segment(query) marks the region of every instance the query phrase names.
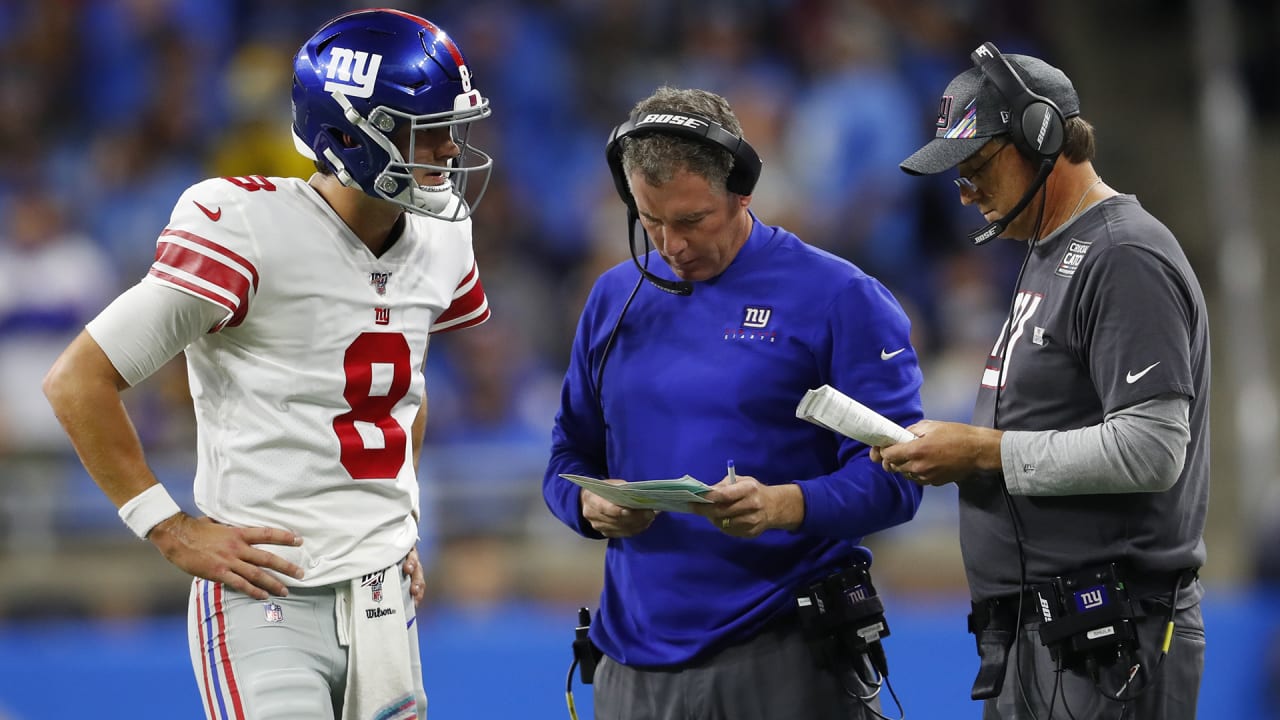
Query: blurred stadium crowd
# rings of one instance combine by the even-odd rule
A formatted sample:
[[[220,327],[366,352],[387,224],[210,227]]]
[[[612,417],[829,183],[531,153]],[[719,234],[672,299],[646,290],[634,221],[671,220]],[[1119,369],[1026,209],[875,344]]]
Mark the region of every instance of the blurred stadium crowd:
[[[677,0],[476,0],[397,4],[436,21],[456,38],[494,112],[472,138],[496,159],[494,178],[475,218],[475,247],[494,318],[481,328],[436,338],[427,364],[430,414],[423,464],[424,552],[438,597],[478,606],[510,598],[590,601],[599,582],[598,547],[565,533],[542,507],[540,484],[559,387],[579,309],[595,276],[627,256],[624,213],[611,186],[602,152],[609,129],[658,84],[705,87],[729,98],[766,166],[752,206],[765,223],[785,225],[806,240],[848,258],[885,282],[911,313],[926,376],[925,409],[930,417],[968,419],[977,372],[999,325],[1020,254],[998,242],[975,254],[963,237],[980,219],[955,201],[949,178],[911,182],[896,166],[928,136],[939,92],[981,40],[993,40],[1003,51],[1054,55],[1039,39],[1033,4],[999,0],[726,0],[694,3]],[[59,351],[112,296],[144,275],[174,202],[186,186],[213,175],[309,175],[313,168],[294,151],[288,132],[291,59],[299,43],[326,18],[364,4],[326,0],[52,0],[0,4],[0,557],[9,591],[0,591],[0,616],[171,612],[185,607],[186,579],[129,534],[75,460],[40,391],[40,380]],[[180,357],[126,397],[157,473],[189,512],[195,431]],[[883,543],[937,542],[936,569],[917,565],[910,582],[962,588],[954,546],[953,496],[931,489],[918,519]]]

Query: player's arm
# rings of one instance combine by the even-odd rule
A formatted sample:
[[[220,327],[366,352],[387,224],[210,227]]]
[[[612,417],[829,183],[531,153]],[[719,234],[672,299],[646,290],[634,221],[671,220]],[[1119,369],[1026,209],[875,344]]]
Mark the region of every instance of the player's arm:
[[[420,605],[425,597],[425,575],[422,569],[416,546],[408,554],[402,563],[402,572],[411,579],[411,593],[415,606]],[[419,466],[428,412],[428,396],[424,390],[420,407],[411,426],[412,459],[415,475]],[[416,506],[413,512],[415,521],[420,520]]]
[[[55,362],[44,381],[44,392],[82,461],[109,500],[118,508],[158,482],[146,464],[140,441],[119,394],[129,386],[87,331],[82,331]]]
[[[428,396],[424,390],[419,410],[416,415],[411,427],[412,453],[412,460],[414,469],[419,467],[421,453],[424,442],[425,428],[427,420],[428,406]]]
[[[155,371],[194,339],[221,321],[225,313],[219,307],[173,289],[143,281],[120,296],[73,341],[49,370],[44,382],[44,392],[85,467],[134,532],[155,544],[168,560],[190,574],[219,582],[263,600],[271,594],[286,595],[286,587],[262,568],[301,578],[301,569],[271,553],[255,548],[253,544],[298,544],[301,540],[287,530],[266,528],[233,528],[182,513],[148,468],[141,444],[122,401],[121,392]]]

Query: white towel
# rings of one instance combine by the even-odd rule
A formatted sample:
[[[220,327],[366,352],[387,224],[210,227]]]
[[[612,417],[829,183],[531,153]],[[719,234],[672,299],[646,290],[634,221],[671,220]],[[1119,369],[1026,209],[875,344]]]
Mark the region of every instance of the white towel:
[[[388,568],[353,580],[348,585],[338,587],[336,609],[339,642],[348,645],[348,671],[342,720],[406,720],[425,717],[425,707],[418,707],[411,670],[407,625],[412,619],[406,611],[400,580],[400,567],[398,563]]]

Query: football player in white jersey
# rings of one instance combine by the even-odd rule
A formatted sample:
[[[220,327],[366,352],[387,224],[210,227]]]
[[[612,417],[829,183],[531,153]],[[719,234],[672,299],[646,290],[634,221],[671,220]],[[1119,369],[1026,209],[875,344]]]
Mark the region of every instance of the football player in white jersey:
[[[483,194],[493,161],[468,143],[469,124],[490,114],[458,47],[444,31],[421,17],[386,9],[350,12],[326,23],[295,55],[292,96],[294,140],[320,171],[308,180],[255,176],[211,179],[192,186],[178,199],[147,276],[108,306],[65,351],[45,378],[45,393],[89,472],[136,534],[151,541],[168,560],[194,577],[189,616],[191,656],[207,718],[424,718],[426,709],[414,617],[425,586],[416,553],[418,502],[416,467],[427,412],[422,371],[430,333],[474,326],[490,316],[472,250],[470,215]],[[181,511],[149,469],[119,394],[185,350],[198,427],[195,515]]]

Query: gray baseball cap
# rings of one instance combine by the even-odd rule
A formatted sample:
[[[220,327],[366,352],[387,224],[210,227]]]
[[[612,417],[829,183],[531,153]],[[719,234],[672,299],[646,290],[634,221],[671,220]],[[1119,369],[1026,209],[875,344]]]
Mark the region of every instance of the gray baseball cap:
[[[1010,115],[1008,102],[979,68],[975,66],[955,77],[948,85],[940,99],[935,138],[899,164],[902,170],[913,175],[935,174],[949,170],[970,157],[993,137],[1009,132]],[[1033,93],[1047,98],[1056,104],[1065,119],[1079,115],[1079,98],[1071,82],[1063,72],[1039,59],[1024,55],[1004,55],[1016,73]]]

